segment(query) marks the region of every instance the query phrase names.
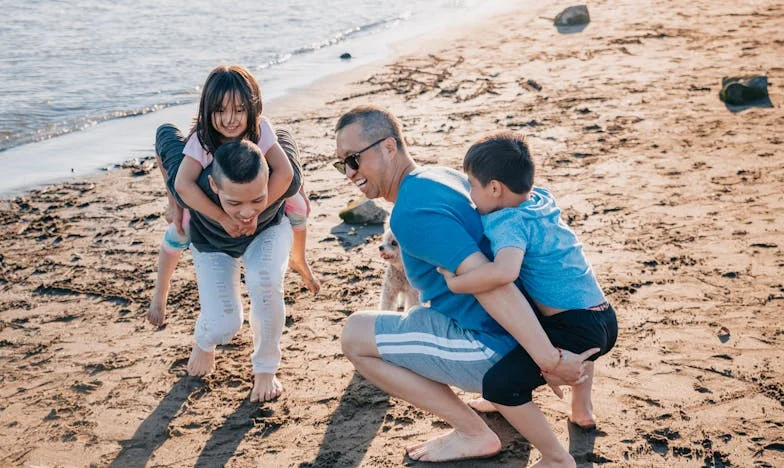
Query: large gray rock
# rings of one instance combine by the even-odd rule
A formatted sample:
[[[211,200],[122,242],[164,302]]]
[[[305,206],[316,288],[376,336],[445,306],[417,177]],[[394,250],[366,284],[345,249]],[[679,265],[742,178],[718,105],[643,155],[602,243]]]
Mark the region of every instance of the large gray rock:
[[[339,217],[347,224],[383,224],[386,220],[389,214],[386,210],[379,206],[372,200],[367,199],[350,203],[347,208],[343,210],[339,213]]]
[[[590,16],[586,5],[577,5],[575,6],[571,6],[565,9],[554,18],[554,24],[557,26],[567,26],[584,25],[590,23]]]
[[[769,98],[767,87],[768,84],[766,75],[752,75],[750,76],[723,77],[722,82],[722,88],[719,93],[720,99],[728,104],[737,105],[743,105]]]

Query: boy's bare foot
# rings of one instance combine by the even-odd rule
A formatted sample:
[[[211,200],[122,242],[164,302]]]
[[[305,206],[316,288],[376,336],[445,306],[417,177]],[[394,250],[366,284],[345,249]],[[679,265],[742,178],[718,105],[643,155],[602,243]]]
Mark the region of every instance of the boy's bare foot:
[[[283,388],[281,383],[273,373],[258,373],[254,375],[254,387],[253,387],[250,399],[251,402],[263,402],[272,400],[277,398],[282,394]]]
[[[187,369],[189,376],[203,376],[211,373],[214,369],[215,364],[214,359],[214,352],[208,352],[203,350],[195,344],[193,346],[191,355],[188,362]]]
[[[440,462],[479,458],[489,458],[499,453],[501,449],[501,443],[496,434],[488,428],[481,435],[467,435],[453,430],[448,433],[420,444],[407,448],[407,454],[412,460],[427,462]]]
[[[496,407],[489,401],[483,398],[478,398],[467,401],[467,405],[476,411],[484,413],[494,412],[498,411]]]
[[[567,454],[569,456],[560,460],[544,459],[546,458],[541,459],[539,462],[532,466],[532,468],[576,468],[576,463],[573,457]]]
[[[303,259],[299,260],[296,260],[292,258],[289,263],[290,268],[294,269],[301,277],[307,288],[312,294],[316,295],[320,290],[320,281],[316,277],[307,261]]]
[[[154,293],[149,306],[147,317],[148,321],[153,325],[158,326],[162,326],[165,322],[166,315],[165,311],[167,303],[167,297],[163,296],[156,290]]]

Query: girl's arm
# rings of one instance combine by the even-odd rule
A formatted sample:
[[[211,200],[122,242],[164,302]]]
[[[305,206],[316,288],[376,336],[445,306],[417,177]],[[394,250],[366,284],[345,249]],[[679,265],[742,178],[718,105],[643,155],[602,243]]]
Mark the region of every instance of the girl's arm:
[[[207,196],[197,184],[197,180],[202,171],[201,164],[193,158],[185,156],[181,163],[175,179],[175,189],[181,198],[189,207],[218,222],[229,235],[233,237],[238,237],[241,233],[241,226],[226,214],[224,210]]]
[[[475,269],[456,276],[449,272],[439,268],[439,272],[443,274],[449,288],[452,292],[463,294],[477,294],[487,292],[515,281],[520,273],[524,251],[515,247],[507,247],[500,249],[493,262],[486,263]]]
[[[294,172],[290,162],[279,143],[275,142],[265,154],[265,158],[270,168],[271,172],[268,184],[268,199],[269,203],[275,202],[283,196],[289,188],[293,180]]]

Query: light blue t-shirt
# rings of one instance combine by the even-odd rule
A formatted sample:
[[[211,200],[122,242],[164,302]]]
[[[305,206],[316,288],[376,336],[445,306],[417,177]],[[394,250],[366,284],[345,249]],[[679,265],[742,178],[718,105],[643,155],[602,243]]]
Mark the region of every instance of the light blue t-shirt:
[[[390,219],[390,226],[399,243],[406,275],[414,288],[420,291],[422,302],[430,301],[430,308],[453,319],[463,328],[471,331],[476,338],[494,351],[503,355],[512,349],[517,343],[481,306],[473,295],[456,294],[449,290],[443,277],[435,268],[441,266],[452,272],[470,255],[481,250],[485,255],[490,256],[489,244],[483,234],[481,218],[471,204],[467,179],[462,173],[445,167],[418,167],[403,179]]]
[[[519,277],[525,289],[535,300],[544,305],[561,309],[581,309],[599,305],[605,300],[590,264],[583,252],[582,245],[573,232],[560,218],[560,210],[550,192],[543,188],[534,187],[530,198],[515,208],[506,208],[481,216],[485,234],[490,240],[494,256],[503,247],[514,247],[525,251]]]

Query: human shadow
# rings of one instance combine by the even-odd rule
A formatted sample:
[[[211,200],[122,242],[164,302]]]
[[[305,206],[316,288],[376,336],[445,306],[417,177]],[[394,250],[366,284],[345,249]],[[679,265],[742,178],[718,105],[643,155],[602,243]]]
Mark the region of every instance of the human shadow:
[[[384,225],[380,224],[364,224],[360,225],[341,223],[331,228],[330,233],[335,236],[346,251],[350,250],[361,244],[365,243],[368,238],[376,235],[383,234],[384,229]]]
[[[185,402],[204,385],[199,378],[185,376],[179,379],[173,386],[156,408],[141,424],[131,439],[118,442],[123,447],[109,466],[116,468],[137,467],[144,467],[154,453],[169,437],[169,423],[178,413]]]
[[[571,422],[568,422],[569,444],[569,452],[574,458],[579,467],[593,467],[593,462],[602,463],[607,461],[602,457],[594,453],[595,442],[597,435],[607,435],[597,429],[585,429]]]
[[[363,378],[359,373],[355,372],[353,377],[343,394],[337,408],[333,413],[316,457],[312,462],[303,462],[298,467],[354,467],[359,466],[376,435],[385,420],[385,416],[390,406],[388,395]]]
[[[265,418],[274,415],[272,410],[262,408],[259,403],[253,403],[247,397],[232,415],[226,418],[222,425],[213,431],[209,440],[201,452],[194,466],[201,467],[225,466],[236,452],[237,448],[251,428],[258,426],[263,427],[259,435],[265,437],[274,432],[280,427],[280,423],[274,422],[267,424],[257,424]]]

